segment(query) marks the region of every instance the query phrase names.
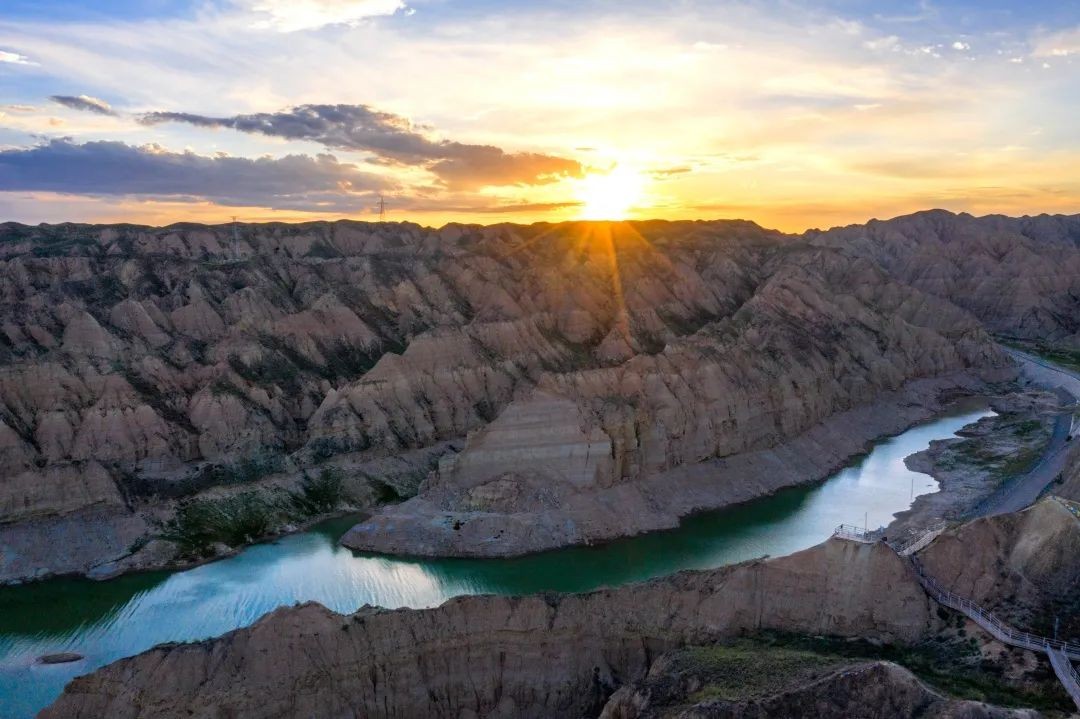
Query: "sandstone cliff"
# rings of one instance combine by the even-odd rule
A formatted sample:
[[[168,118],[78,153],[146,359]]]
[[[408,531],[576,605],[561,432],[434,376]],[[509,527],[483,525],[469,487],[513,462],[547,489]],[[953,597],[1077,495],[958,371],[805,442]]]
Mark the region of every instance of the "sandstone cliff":
[[[703,572],[689,572],[643,584],[579,595],[508,598],[484,596],[457,598],[431,611],[365,609],[346,617],[313,604],[278,610],[252,626],[204,643],[162,646],[72,681],[56,704],[42,712],[44,718],[227,716],[274,717],[342,716],[515,717],[576,717],[598,713],[617,687],[644,677],[661,652],[684,644],[706,642],[761,628],[911,643],[935,631],[939,621],[907,564],[885,546],[832,541],[793,556]]]
[[[1013,218],[1001,216],[975,217],[938,210],[817,233],[807,233],[807,239],[815,244],[844,248],[871,258],[900,281],[949,301],[972,312],[994,331],[1019,338],[1080,346],[1080,216],[1044,216]]]
[[[918,558],[929,574],[954,593],[968,598],[995,613],[1018,628],[1049,636],[1057,630],[1062,638],[1080,635],[1080,517],[1058,501],[1047,498],[1021,512],[978,519],[943,534],[918,554]]]
[[[1073,444],[1068,451],[1066,466],[1061,477],[1061,484],[1051,489],[1056,494],[1074,502],[1080,502],[1080,442],[1077,441],[1078,437],[1074,433]]]
[[[1037,711],[1004,709],[978,702],[950,699],[929,688],[903,667],[886,662],[829,665],[811,672],[791,664],[785,656],[766,656],[761,676],[740,677],[717,685],[716,669],[701,661],[684,662],[685,655],[708,654],[709,648],[702,647],[674,653],[655,662],[644,680],[620,688],[605,705],[600,719],[762,719],[781,717],[788,719],[831,717],[875,717],[881,719],[920,717],[928,719],[1017,719],[1038,717]],[[766,691],[753,691],[760,684],[773,685]]]
[[[787,236],[744,222],[573,223],[558,225],[422,228],[411,224],[327,223],[207,226],[0,226],[0,544],[14,522],[39,536],[25,545],[53,546],[50,526],[86,512],[120,521],[223,482],[251,481],[250,466],[285,480],[330,463],[356,468],[355,478],[411,452],[424,457],[401,476],[426,474],[430,458],[469,438],[467,449],[427,483],[424,501],[442,510],[493,509],[505,536],[515,514],[585,502],[602,531],[555,531],[545,546],[669,526],[682,514],[819,476],[862,445],[840,452],[828,446],[804,467],[792,467],[784,448],[824,439],[826,423],[927,378],[948,376],[970,390],[972,373],[998,377],[1007,363],[982,328],[1068,340],[1077,218],[1017,220],[924,214],[821,235]],[[527,434],[547,397],[574,404],[554,412],[547,446],[507,448]],[[949,278],[970,283],[992,274],[969,303],[921,270],[940,251]],[[742,473],[740,481],[703,483],[711,462],[750,463],[771,461],[768,473]],[[622,531],[602,517],[611,500],[642,509],[640,524]],[[54,555],[26,559],[40,571],[75,571]],[[908,422],[927,416],[937,401],[933,398],[905,416]],[[0,561],[0,578],[18,577],[21,570]],[[415,479],[394,486],[409,494]],[[1003,252],[1020,242],[1023,256]],[[658,489],[671,506],[655,504]]]

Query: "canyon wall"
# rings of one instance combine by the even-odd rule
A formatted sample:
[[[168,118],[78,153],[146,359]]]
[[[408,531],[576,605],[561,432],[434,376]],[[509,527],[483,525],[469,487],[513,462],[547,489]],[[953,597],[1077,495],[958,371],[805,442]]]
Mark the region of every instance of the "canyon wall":
[[[795,555],[704,572],[687,572],[647,583],[580,595],[519,597],[463,596],[432,610],[382,610],[367,608],[347,617],[313,604],[277,610],[252,626],[206,642],[159,647],[74,680],[42,717],[115,717],[247,716],[280,717],[338,716],[519,717],[578,717],[598,713],[612,692],[624,684],[644,677],[662,651],[688,643],[707,642],[762,628],[909,643],[931,634],[940,622],[908,565],[886,547],[833,540]]]
[[[402,457],[400,492],[408,495],[430,473],[421,496],[440,511],[482,511],[505,526],[512,514],[565,505],[569,497],[592,493],[587,511],[597,513],[611,497],[642,505],[671,476],[674,507],[654,507],[638,529],[669,526],[680,513],[718,502],[736,482],[713,482],[710,498],[679,500],[680,492],[701,488],[710,462],[743,461],[803,440],[826,422],[930,378],[954,377],[956,391],[1008,375],[1008,363],[983,327],[1067,339],[1078,218],[983,219],[924,213],[887,223],[795,238],[739,221],[448,226],[436,231],[405,223],[327,223],[203,226],[0,225],[0,548],[12,544],[11,527],[42,528],[35,544],[46,546],[57,522],[78,527],[84,512],[120,522],[205,490],[341,465],[360,486]],[[983,275],[961,261],[973,248],[993,272],[980,302],[961,302],[911,262],[945,250],[949,277],[970,280]],[[1019,241],[1041,270],[1022,293],[1003,288],[1032,267],[997,251],[1008,244],[1003,237]],[[807,481],[829,463],[822,459],[805,472],[777,465],[791,481]],[[0,552],[0,577],[20,575],[9,552]],[[62,570],[58,561],[43,556],[37,571]],[[1054,326],[1044,317],[1060,303],[1063,315]]]
[[[1045,498],[1022,512],[980,518],[941,535],[919,553],[918,558],[929,574],[952,592],[972,600],[1018,628],[1045,636],[1074,637],[1080,635],[1080,520],[1075,504],[1072,509],[1052,498]]]
[[[814,244],[845,249],[870,258],[898,280],[971,311],[993,331],[1017,338],[1080,347],[1080,216],[1045,215],[1015,218],[996,215],[981,217],[934,210],[888,220],[806,234],[806,239]]]

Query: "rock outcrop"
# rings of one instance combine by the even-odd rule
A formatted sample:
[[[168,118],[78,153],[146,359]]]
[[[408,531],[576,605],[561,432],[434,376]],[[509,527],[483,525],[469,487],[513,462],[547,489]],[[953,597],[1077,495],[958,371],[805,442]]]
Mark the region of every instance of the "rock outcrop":
[[[543,396],[571,402],[551,430],[583,464],[569,473],[601,490],[648,496],[641,488],[666,476],[690,477],[697,466],[788,446],[832,418],[866,406],[914,381],[963,373],[999,377],[1008,364],[983,328],[1065,342],[1073,336],[1078,218],[982,219],[922,212],[909,218],[799,237],[769,231],[747,222],[665,222],[423,227],[352,222],[226,226],[0,226],[0,546],[11,523],[35,524],[85,512],[137,513],[209,487],[239,462],[283,468],[291,477],[326,463],[369,466],[474,438],[424,489],[441,508],[507,507],[529,512],[567,501],[550,479],[563,474],[550,446],[526,463],[508,453],[500,465],[496,438]],[[658,507],[633,532],[672,524],[687,506],[708,507],[720,500],[678,497],[701,483],[686,481],[668,493],[678,507]],[[0,566],[0,579],[19,576],[11,567]],[[941,274],[927,264],[941,254]]]
[[[1073,502],[1080,503],[1080,442],[1076,442],[1078,437],[1074,435],[1072,442],[1076,445],[1070,447],[1066,465],[1061,478],[1061,484],[1052,491]]]
[[[1080,631],[1080,518],[1064,504],[1048,497],[1021,512],[977,519],[941,535],[917,556],[929,574],[952,592],[972,600],[1019,628],[1043,635],[1076,636]]]
[[[873,259],[895,278],[922,291],[944,298],[978,316],[991,330],[1019,338],[1080,346],[1080,220],[1077,216],[981,217],[937,210],[805,235],[814,244],[843,248]]]
[[[42,713],[46,719],[108,716],[113,718],[207,716],[307,717],[311,716],[574,717],[598,713],[617,687],[646,677],[652,663],[665,651],[686,644],[714,641],[744,632],[765,629],[911,643],[936,631],[939,620],[908,565],[886,547],[833,540],[795,555],[704,572],[686,572],[661,580],[581,595],[510,598],[483,596],[457,598],[435,609],[387,611],[367,608],[347,617],[313,604],[277,610],[251,627],[202,643],[162,646],[74,680],[56,703]]]
[[[646,679],[620,688],[605,705],[599,719],[765,719],[770,718],[805,719],[873,716],[882,719],[904,719],[916,717],[931,719],[1035,719],[1040,713],[1030,710],[1010,710],[981,703],[948,698],[929,688],[904,667],[883,661],[835,666],[815,672],[786,673],[782,656],[775,667],[765,670],[775,687],[767,692],[726,692],[712,685],[709,667],[681,667],[681,652],[654,662]],[[757,677],[747,677],[747,685]]]
[[[980,391],[982,383],[964,374],[911,382],[898,392],[885,392],[873,403],[832,415],[808,431],[776,446],[654,472],[636,481],[613,481],[604,475],[588,483],[567,479],[562,464],[548,460],[533,463],[536,436],[504,426],[522,416],[514,412],[505,423],[502,416],[489,426],[497,439],[514,431],[522,447],[501,465],[500,474],[467,474],[458,464],[463,458],[486,457],[487,430],[475,434],[464,452],[444,458],[437,475],[426,481],[419,496],[384,509],[347,532],[341,542],[354,549],[418,556],[506,557],[576,544],[590,544],[651,531],[674,529],[685,516],[755,499],[783,488],[825,477],[862,451],[875,438],[896,434],[943,409],[942,397]],[[577,432],[581,458],[591,459],[593,472],[610,466],[610,454],[590,454],[584,428],[574,425],[561,433]]]

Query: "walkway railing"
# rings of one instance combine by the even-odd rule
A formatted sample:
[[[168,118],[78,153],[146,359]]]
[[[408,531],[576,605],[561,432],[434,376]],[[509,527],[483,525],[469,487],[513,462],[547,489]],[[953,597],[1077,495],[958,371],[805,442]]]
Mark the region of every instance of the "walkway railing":
[[[1052,649],[1047,651],[1052,666],[1060,681],[1076,705],[1080,710],[1080,675],[1074,667],[1066,654],[1060,650]]]
[[[917,562],[913,562],[919,581],[930,596],[940,603],[963,613],[1000,641],[1011,645],[1030,650],[1047,652],[1052,649],[1060,651],[1071,659],[1080,660],[1080,644],[1071,643],[1048,638],[1017,630],[999,619],[993,614],[970,600],[950,592],[926,574],[922,567]]]
[[[927,544],[943,530],[934,528],[924,532],[913,541],[898,548],[889,544],[899,555],[908,559],[920,584],[931,598],[940,604],[958,611],[967,616],[996,639],[1011,646],[1047,654],[1060,681],[1080,710],[1080,676],[1071,662],[1080,659],[1080,644],[1053,639],[1017,630],[971,600],[952,593],[927,574],[913,554],[918,549],[912,549],[906,554],[901,552],[919,544]],[[883,539],[883,530],[868,530],[850,525],[840,525],[834,532],[834,536],[854,541],[871,543]]]
[[[926,529],[905,544],[890,544],[899,555],[903,557],[909,557],[927,546],[948,527],[947,523],[943,522]]]
[[[854,541],[869,543],[875,543],[881,540],[885,535],[885,528],[881,527],[873,530],[869,530],[865,528],[852,525],[843,524],[834,529],[833,536]]]

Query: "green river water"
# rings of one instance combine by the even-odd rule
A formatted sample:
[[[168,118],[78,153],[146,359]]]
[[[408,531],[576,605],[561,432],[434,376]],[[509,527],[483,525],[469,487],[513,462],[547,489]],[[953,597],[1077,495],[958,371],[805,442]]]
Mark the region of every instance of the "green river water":
[[[236,556],[188,570],[131,575],[104,582],[64,578],[0,590],[0,718],[30,717],[53,700],[71,678],[163,642],[204,639],[248,624],[274,608],[312,599],[343,613],[367,604],[389,607],[432,607],[454,596],[479,593],[518,594],[542,591],[582,591],[660,576],[684,569],[711,568],[764,555],[783,556],[824,541],[839,523],[885,525],[916,496],[938,489],[931,477],[907,471],[902,458],[926,448],[931,440],[947,438],[964,426],[992,413],[985,406],[967,403],[942,416],[877,444],[868,454],[819,484],[790,489],[737,507],[689,518],[679,529],[622,540],[598,547],[565,549],[512,560],[405,560],[355,553],[338,546],[335,540],[351,525],[348,518],[330,521],[304,533],[248,548]],[[46,666],[37,661],[42,654],[74,651],[86,657],[76,663]]]

